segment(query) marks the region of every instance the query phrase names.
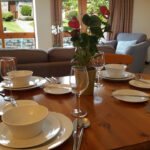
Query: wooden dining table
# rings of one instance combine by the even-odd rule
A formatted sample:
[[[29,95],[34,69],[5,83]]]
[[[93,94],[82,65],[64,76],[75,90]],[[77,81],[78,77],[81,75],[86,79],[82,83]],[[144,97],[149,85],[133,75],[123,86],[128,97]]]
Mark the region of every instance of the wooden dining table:
[[[112,92],[116,90],[123,89],[133,89],[143,91],[150,94],[150,89],[144,90],[146,89],[140,89],[129,85],[129,80],[125,81],[117,81],[103,80],[101,82],[103,86],[99,88],[95,87],[93,96],[89,96],[81,95],[81,107],[87,110],[88,114],[87,117],[91,123],[90,127],[84,130],[84,132],[80,150],[150,150],[150,101],[142,103],[131,103],[120,101],[112,97]],[[35,101],[40,104],[46,106],[49,110],[49,111],[61,113],[65,115],[73,121],[74,117],[70,113],[75,106],[76,98],[74,94],[72,93],[61,95],[54,95],[48,94],[43,91],[42,87],[36,88],[31,90],[19,91],[13,91],[13,95],[17,97],[17,101],[26,99],[27,100],[31,100]],[[61,145],[55,148],[55,150],[72,150],[73,140],[72,136]],[[69,83],[69,77],[68,76],[64,77],[59,77],[58,80],[62,83]],[[143,78],[150,79],[150,75],[143,75]],[[3,89],[0,90],[3,92]]]

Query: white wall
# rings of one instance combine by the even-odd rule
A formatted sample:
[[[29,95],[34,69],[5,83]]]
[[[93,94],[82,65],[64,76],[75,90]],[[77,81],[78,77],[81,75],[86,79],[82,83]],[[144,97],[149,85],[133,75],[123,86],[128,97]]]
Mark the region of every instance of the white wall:
[[[134,0],[134,4],[133,19],[133,23],[132,32],[135,33],[143,33],[147,34],[148,38],[150,38],[150,0]]]
[[[50,12],[50,0],[33,0],[34,12],[34,18],[35,28],[36,44],[36,48],[38,48],[42,49],[47,50],[51,47],[52,47],[51,36],[51,21],[50,17],[51,19]]]
[[[133,21],[132,32],[135,33],[145,33],[150,40],[150,0],[134,0],[134,6],[133,17]],[[148,49],[146,61],[149,62],[150,62],[150,46]]]

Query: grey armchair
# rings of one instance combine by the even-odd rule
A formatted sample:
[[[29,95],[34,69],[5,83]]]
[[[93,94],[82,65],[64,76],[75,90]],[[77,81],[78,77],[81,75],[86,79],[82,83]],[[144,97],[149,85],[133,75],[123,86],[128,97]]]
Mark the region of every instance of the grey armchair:
[[[114,53],[119,54],[124,54],[133,56],[133,62],[130,66],[130,72],[138,73],[142,73],[144,69],[145,59],[146,61],[147,50],[150,45],[150,40],[147,40],[147,36],[145,34],[139,33],[119,33],[117,37],[117,40],[109,41],[108,41],[103,44],[108,45],[109,45],[113,46],[114,50]]]

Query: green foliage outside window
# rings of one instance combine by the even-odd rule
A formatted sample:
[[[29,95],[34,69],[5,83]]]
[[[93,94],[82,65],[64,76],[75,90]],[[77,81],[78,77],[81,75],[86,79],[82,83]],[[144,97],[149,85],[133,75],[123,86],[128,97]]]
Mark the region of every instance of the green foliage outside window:
[[[32,8],[31,6],[25,5],[23,6],[22,6],[21,10],[21,14],[24,16],[31,16]]]
[[[104,21],[105,20],[100,13],[99,8],[101,6],[106,6],[108,9],[109,4],[109,0],[87,0],[87,13],[91,15],[96,14],[100,17],[100,19]]]
[[[2,19],[5,21],[9,21],[13,20],[13,16],[12,12],[2,12]]]
[[[77,10],[67,11],[65,15],[65,16],[67,20],[72,20],[72,16],[76,16],[78,19],[78,10],[76,9]]]
[[[62,9],[68,10],[73,9],[77,9],[78,7],[78,0],[63,0],[62,7]]]
[[[62,0],[62,9],[65,10],[65,19],[63,21],[64,32],[67,31],[71,31],[69,27],[68,26],[68,21],[72,19],[72,16],[76,16],[78,19],[78,0]],[[100,17],[100,19],[104,21],[105,23],[105,19],[101,16],[99,9],[100,6],[106,6],[108,9],[109,4],[109,0],[87,0],[87,13],[91,15],[96,14]]]

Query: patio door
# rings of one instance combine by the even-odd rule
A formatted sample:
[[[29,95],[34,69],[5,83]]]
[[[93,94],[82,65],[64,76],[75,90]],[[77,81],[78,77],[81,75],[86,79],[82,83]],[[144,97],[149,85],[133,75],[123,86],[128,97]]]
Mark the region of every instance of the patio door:
[[[34,23],[33,12],[32,14],[33,9],[32,0],[0,0],[0,48],[16,48],[14,49],[21,48],[34,48],[35,46],[35,40],[34,27]]]

